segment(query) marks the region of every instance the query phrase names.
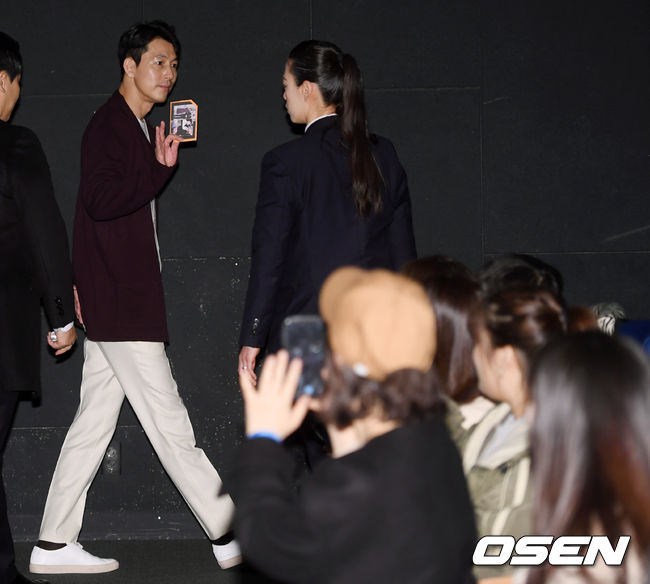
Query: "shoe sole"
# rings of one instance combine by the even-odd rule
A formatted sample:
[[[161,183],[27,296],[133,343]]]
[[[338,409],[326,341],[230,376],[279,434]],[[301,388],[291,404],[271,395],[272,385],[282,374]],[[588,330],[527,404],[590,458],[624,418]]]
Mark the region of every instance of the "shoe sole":
[[[89,574],[104,573],[114,571],[119,568],[119,562],[115,561],[106,564],[90,565],[52,565],[30,564],[29,567],[29,572],[37,574]]]
[[[224,560],[218,560],[219,566],[223,569],[228,569],[233,567],[242,563],[242,556],[240,555]]]

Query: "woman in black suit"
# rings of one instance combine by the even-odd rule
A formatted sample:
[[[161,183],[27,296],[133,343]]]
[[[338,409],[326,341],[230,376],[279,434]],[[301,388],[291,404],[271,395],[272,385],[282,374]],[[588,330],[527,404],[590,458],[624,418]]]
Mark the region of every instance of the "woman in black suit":
[[[257,357],[263,346],[272,351],[278,349],[280,324],[286,315],[301,313],[318,313],[318,292],[326,277],[338,267],[345,265],[396,270],[416,256],[407,179],[393,146],[387,139],[368,133],[362,77],[355,59],[331,43],[311,40],[301,42],[292,50],[286,63],[283,79],[286,108],[293,124],[306,124],[305,136],[275,148],[264,156],[253,234],[251,272],[240,336],[239,369],[256,381],[254,370]]]

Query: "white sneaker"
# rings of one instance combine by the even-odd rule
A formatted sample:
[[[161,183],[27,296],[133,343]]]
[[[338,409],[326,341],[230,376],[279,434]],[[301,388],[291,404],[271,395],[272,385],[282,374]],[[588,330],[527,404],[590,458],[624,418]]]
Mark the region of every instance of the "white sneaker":
[[[110,572],[118,569],[119,563],[114,559],[101,558],[84,551],[82,545],[76,541],[56,550],[46,550],[36,546],[32,549],[29,568],[30,572],[40,574],[96,573]]]
[[[219,566],[223,569],[227,569],[235,566],[241,564],[242,558],[240,547],[237,541],[234,539],[227,544],[221,545],[212,544],[214,554]]]

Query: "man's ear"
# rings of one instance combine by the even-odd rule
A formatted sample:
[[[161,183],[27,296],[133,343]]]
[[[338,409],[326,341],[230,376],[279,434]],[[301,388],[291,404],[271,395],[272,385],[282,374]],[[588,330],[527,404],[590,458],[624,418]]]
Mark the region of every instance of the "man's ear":
[[[127,77],[132,78],[135,76],[135,72],[137,65],[135,61],[132,57],[126,57],[123,63],[123,68],[124,72]]]
[[[0,72],[0,92],[5,93],[6,93],[8,89],[8,85],[12,82],[10,82],[8,73],[4,70],[3,70],[1,71]]]

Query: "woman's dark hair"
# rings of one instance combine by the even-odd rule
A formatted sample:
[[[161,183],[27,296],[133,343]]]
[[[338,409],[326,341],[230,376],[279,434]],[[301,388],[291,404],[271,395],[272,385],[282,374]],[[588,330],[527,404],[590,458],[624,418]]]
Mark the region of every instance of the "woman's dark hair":
[[[22,56],[21,58],[19,43],[11,37],[5,33],[0,32],[0,71],[6,71],[12,83],[16,77],[22,74]]]
[[[549,344],[540,354],[531,371],[529,383],[535,405],[535,414],[531,435],[533,466],[534,533],[557,536],[590,534],[597,530],[612,538],[632,533],[632,541],[643,556],[650,548],[650,436],[648,429],[650,417],[650,364],[646,354],[630,340],[592,331],[568,335]],[[528,583],[543,583],[549,566],[531,569]]]
[[[539,288],[550,291],[563,303],[563,280],[560,272],[554,267],[533,256],[525,254],[508,254],[492,259],[478,271],[478,278],[484,295],[489,295],[504,289],[514,287]]]
[[[318,412],[318,417],[325,423],[333,423],[339,428],[346,428],[356,419],[362,418],[369,414],[379,412],[385,420],[393,420],[403,423],[409,423],[423,419],[432,413],[444,411],[443,392],[433,368],[426,373],[412,369],[403,369],[392,373],[380,382],[357,375],[350,366],[337,364],[330,353],[325,360],[324,390],[321,399],[323,409]]]
[[[476,310],[470,316],[470,330],[475,341],[478,341],[479,330],[484,329],[488,333],[493,348],[511,346],[517,350],[524,373],[527,373],[529,364],[539,351],[552,339],[566,332],[567,328],[567,319],[565,309],[557,298],[548,290],[525,288],[502,289],[483,299]]]
[[[591,330],[599,330],[598,321],[593,311],[588,307],[580,305],[574,305],[567,308],[567,315],[569,332],[581,332]]]
[[[124,61],[127,57],[131,57],[137,65],[139,64],[143,53],[147,50],[147,46],[154,38],[161,38],[173,45],[176,56],[180,61],[181,47],[173,26],[159,20],[155,20],[149,22],[139,23],[132,26],[120,37],[118,49],[118,54],[120,70],[123,75],[123,65]]]
[[[289,54],[289,68],[299,87],[305,81],[310,81],[318,86],[324,101],[328,105],[334,105],[339,118],[343,140],[350,152],[352,186],[356,208],[359,216],[367,216],[371,211],[378,212],[382,206],[383,179],[373,154],[371,144],[371,137],[368,130],[363,81],[360,69],[352,56],[342,52],[335,44],[323,41],[310,40],[299,43]]]
[[[480,395],[477,378],[472,359],[473,340],[468,329],[468,320],[471,313],[478,306],[480,286],[477,280],[465,265],[449,257],[437,255],[410,261],[402,267],[402,273],[419,282],[426,290],[436,315],[437,348],[434,363],[439,377],[448,395],[458,403],[467,403]]]

